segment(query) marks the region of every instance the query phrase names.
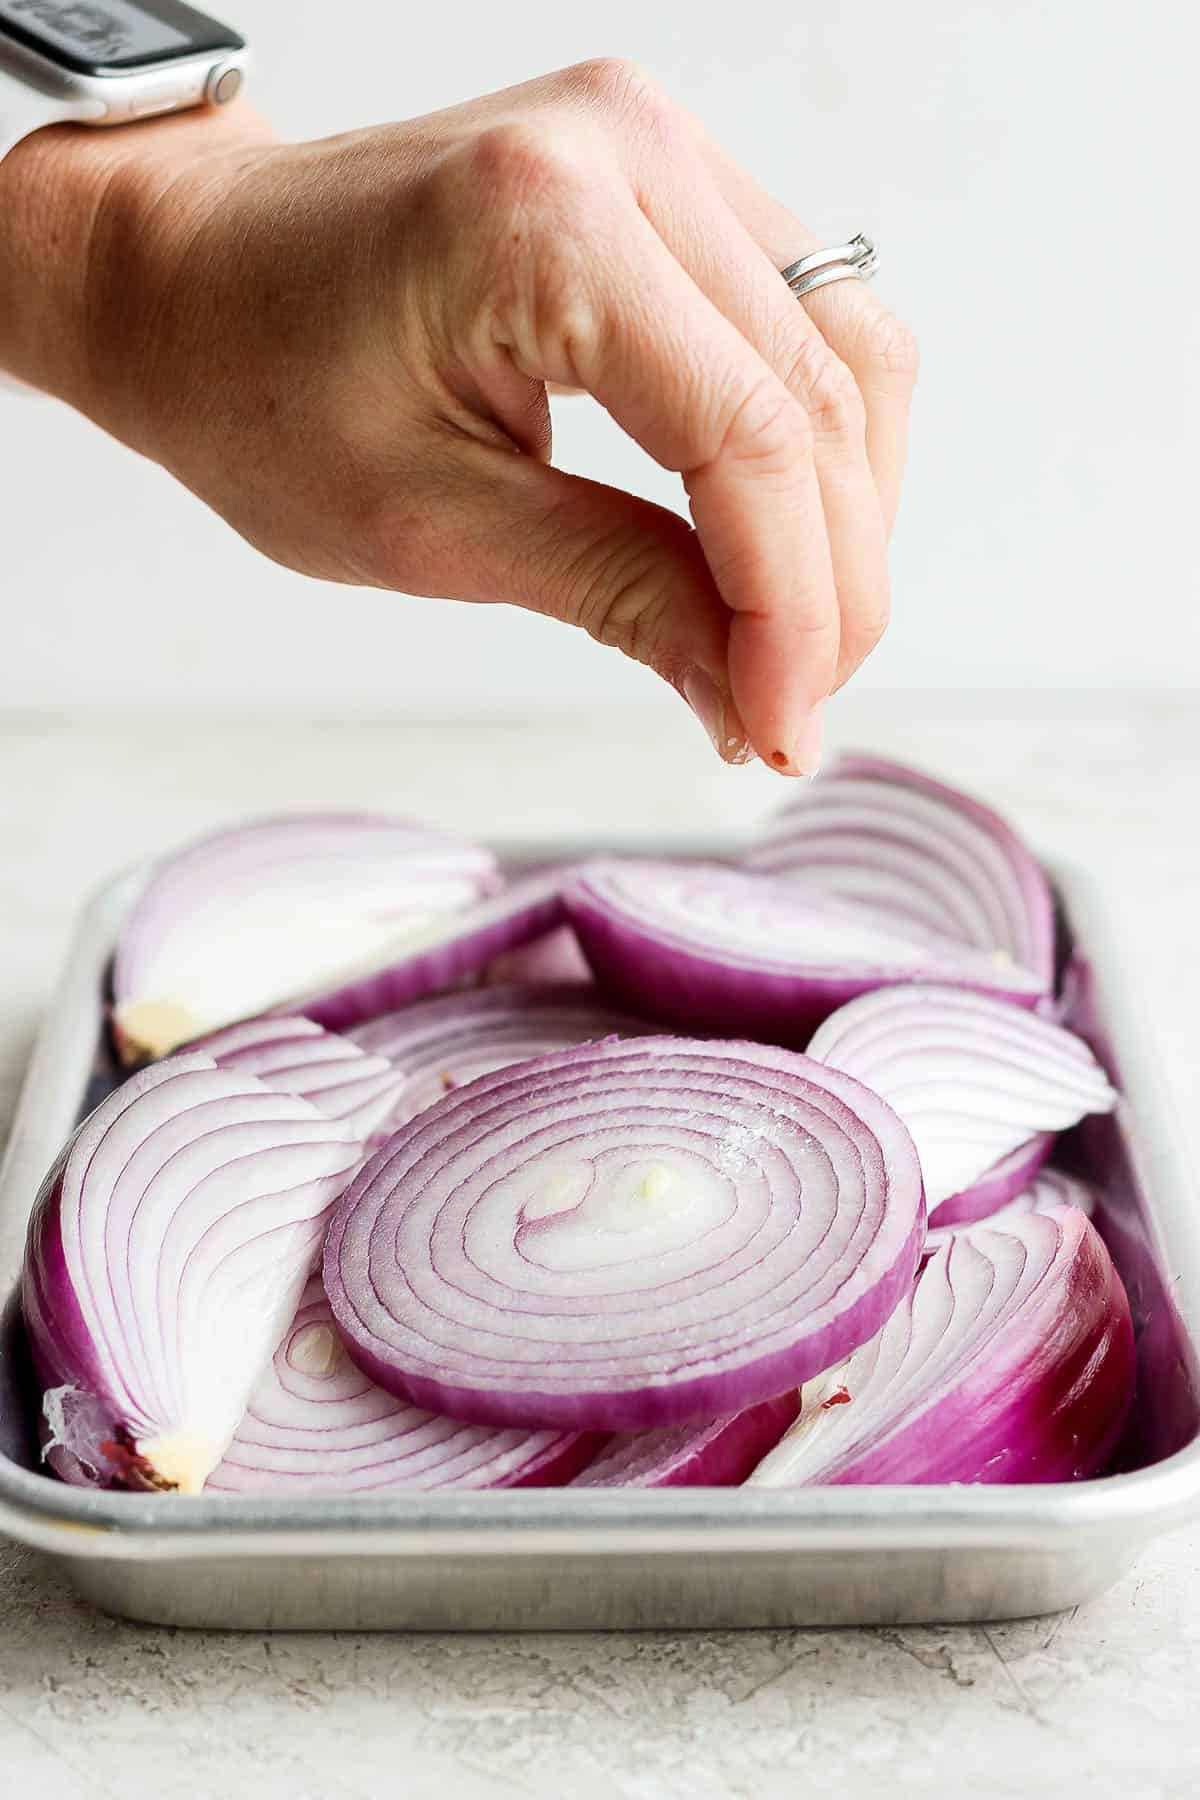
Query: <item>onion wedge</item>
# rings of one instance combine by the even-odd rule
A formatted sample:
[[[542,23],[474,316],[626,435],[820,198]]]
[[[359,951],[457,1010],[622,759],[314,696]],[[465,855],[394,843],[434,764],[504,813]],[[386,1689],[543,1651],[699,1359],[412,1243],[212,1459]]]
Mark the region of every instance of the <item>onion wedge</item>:
[[[500,887],[494,856],[478,846],[400,820],[357,814],[313,814],[250,822],[196,841],[160,862],[122,927],[113,963],[113,1033],[122,1059],[131,1063],[162,1056],[186,1042],[333,981],[343,969],[388,960],[408,939]]]
[[[724,865],[629,859],[603,859],[584,864],[564,890],[568,914],[599,984],[621,1004],[687,1029],[741,1035],[800,1047],[820,1021],[852,997],[880,987],[915,981],[938,981],[990,993],[1030,1008],[1042,990],[1038,979],[1004,957],[985,954],[871,906],[835,899]]]
[[[1100,1472],[1116,1447],[1133,1397],[1134,1337],[1127,1298],[1104,1244],[1084,1214],[1074,1207],[1057,1205],[1006,1219],[1002,1229],[978,1225],[952,1236],[924,1266],[911,1300],[899,1307],[876,1338],[803,1389],[801,1417],[749,1479],[749,1485],[790,1487],[809,1484],[1054,1482],[1083,1478]]]
[[[84,1122],[46,1179],[31,1218],[22,1283],[24,1315],[41,1388],[47,1459],[58,1474],[77,1483],[199,1492],[237,1428],[251,1390],[280,1340],[319,1253],[329,1211],[361,1158],[361,1141],[301,1098],[271,1090],[258,1080],[192,1053],[167,1060],[133,1076]]]
[[[898,919],[1007,959],[1033,973],[1049,993],[1056,963],[1053,897],[1041,865],[1003,819],[969,795],[884,757],[844,755],[795,796],[770,824],[763,842],[744,859],[746,867],[795,880],[807,890],[878,905]]]
[[[1110,1112],[1118,1098],[1084,1040],[1047,1020],[987,997],[921,983],[861,996],[827,1019],[810,1040],[809,1055],[858,1078],[889,1102],[908,1126],[920,1155],[931,1225],[954,1223],[993,1211],[1025,1187],[1049,1151],[1044,1135],[1064,1131],[1089,1114]],[[981,1198],[973,1197],[977,1183],[985,1189]]]

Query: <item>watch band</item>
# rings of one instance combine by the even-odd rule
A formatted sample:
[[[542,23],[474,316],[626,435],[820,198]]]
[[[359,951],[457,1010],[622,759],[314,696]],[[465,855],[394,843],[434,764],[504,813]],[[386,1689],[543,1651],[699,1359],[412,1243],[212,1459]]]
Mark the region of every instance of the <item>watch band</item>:
[[[9,67],[0,64],[0,159],[32,132],[54,123],[85,120],[103,117],[106,109],[101,101],[51,91],[14,73]]]

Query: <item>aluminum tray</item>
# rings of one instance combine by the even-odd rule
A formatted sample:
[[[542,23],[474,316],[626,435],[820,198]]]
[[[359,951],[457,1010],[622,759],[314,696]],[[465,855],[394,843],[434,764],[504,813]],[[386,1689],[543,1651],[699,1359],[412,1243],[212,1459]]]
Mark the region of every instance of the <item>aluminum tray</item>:
[[[1129,1287],[1139,1333],[1139,1392],[1121,1473],[1075,1485],[594,1492],[555,1490],[309,1501],[143,1496],[83,1490],[58,1483],[38,1468],[20,1321],[11,1302],[0,1350],[0,1530],[49,1553],[80,1592],[108,1611],[146,1621],[207,1627],[493,1629],[788,1626],[993,1620],[1059,1609],[1099,1593],[1125,1570],[1148,1539],[1200,1511],[1200,1206],[1098,896],[1074,873],[1057,874],[1067,932],[1091,971],[1082,1022],[1127,1097],[1118,1114],[1075,1132],[1068,1152],[1106,1191],[1099,1221]],[[86,909],[29,1069],[0,1182],[0,1237],[13,1247],[0,1271],[0,1293],[13,1288],[22,1226],[43,1173],[104,1079],[100,993],[112,942],[145,871],[106,887]]]

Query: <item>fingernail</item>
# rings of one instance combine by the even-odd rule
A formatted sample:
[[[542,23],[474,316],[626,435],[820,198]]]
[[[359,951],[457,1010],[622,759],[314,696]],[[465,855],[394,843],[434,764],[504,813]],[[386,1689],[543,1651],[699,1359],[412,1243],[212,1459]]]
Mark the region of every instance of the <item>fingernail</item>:
[[[824,702],[814,706],[789,750],[779,749],[771,753],[769,760],[774,768],[784,774],[812,777],[819,771],[822,750]]]
[[[738,712],[730,697],[723,693],[706,671],[697,668],[691,671],[681,682],[682,694],[704,728],[722,760],[731,764],[743,764],[751,760],[753,754]]]

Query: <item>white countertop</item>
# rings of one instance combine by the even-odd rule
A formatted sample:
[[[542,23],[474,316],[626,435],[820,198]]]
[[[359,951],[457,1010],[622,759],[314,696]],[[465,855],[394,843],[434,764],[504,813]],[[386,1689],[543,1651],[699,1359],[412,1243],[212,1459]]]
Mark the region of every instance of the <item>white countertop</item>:
[[[517,1795],[549,1800],[782,1800],[811,1790],[853,1800],[878,1794],[1000,1797],[1086,1793],[1091,1800],[1184,1800],[1200,1790],[1200,1523],[1159,1541],[1103,1599],[1063,1617],[1008,1625],[868,1631],[503,1637],[190,1634],[123,1625],[81,1606],[41,1557],[0,1542],[0,1791],[73,1797],[149,1793],[158,1800],[277,1795],[288,1800],[466,1800]],[[0,718],[0,1130],[10,1113],[29,1044],[81,895],[114,867],[235,814],[322,805],[372,805],[420,813],[484,835],[696,838],[747,829],[783,787],[763,770],[723,770],[709,759],[687,718],[664,712],[530,722],[75,720]],[[1200,872],[1200,725],[1179,700],[963,698],[849,696],[836,704],[836,737],[903,755],[969,785],[1013,816],[1041,848],[1090,867],[1107,888],[1155,1026],[1184,1123],[1197,1152]]]

